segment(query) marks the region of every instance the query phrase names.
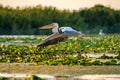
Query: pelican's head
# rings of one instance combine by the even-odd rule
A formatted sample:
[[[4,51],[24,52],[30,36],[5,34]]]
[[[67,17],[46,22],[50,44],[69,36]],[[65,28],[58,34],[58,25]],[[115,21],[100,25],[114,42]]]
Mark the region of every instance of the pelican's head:
[[[51,23],[53,24],[46,25],[42,27],[38,28],[41,29],[49,29],[54,28],[58,28],[58,23]]]
[[[54,23],[50,24],[58,28],[58,23]]]
[[[100,32],[103,32],[102,28],[101,30],[100,28]]]

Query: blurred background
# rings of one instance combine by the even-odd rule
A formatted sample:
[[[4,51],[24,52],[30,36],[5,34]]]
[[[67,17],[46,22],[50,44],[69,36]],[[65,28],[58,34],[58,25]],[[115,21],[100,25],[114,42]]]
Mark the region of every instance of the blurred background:
[[[120,33],[120,4],[119,6],[120,1],[118,0],[98,0],[74,0],[76,1],[68,0],[28,0],[1,0],[0,3],[0,35],[40,35],[45,34],[47,35],[52,33],[51,30],[47,30],[43,31],[44,30],[39,30],[38,28],[47,24],[49,24],[53,22],[57,22],[59,25],[60,26],[69,26],[80,31],[81,31],[86,34],[98,34],[101,28],[106,34],[109,34]]]

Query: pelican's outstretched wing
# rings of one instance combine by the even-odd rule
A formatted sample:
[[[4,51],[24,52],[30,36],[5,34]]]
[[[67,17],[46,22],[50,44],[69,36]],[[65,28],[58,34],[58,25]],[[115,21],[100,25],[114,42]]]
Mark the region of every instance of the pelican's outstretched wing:
[[[45,41],[44,41],[39,45],[37,46],[40,47],[44,47],[49,45],[56,44],[65,40],[69,37],[64,34],[55,33],[51,35],[46,38]]]
[[[59,29],[63,30],[61,31],[65,33],[63,34],[66,34],[68,36],[79,36],[83,37],[85,35],[83,34],[80,32],[79,32],[76,30],[70,27],[62,27]]]

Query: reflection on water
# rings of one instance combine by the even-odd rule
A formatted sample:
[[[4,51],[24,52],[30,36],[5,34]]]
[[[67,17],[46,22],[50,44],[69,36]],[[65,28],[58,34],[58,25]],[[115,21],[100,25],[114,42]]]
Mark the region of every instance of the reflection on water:
[[[76,76],[75,75],[74,80],[120,80],[120,75],[118,74],[105,75],[102,75],[97,74],[93,75],[88,75]]]
[[[10,45],[14,44],[12,45],[16,44],[14,45],[26,45],[27,46],[32,45],[36,45],[40,43],[45,37],[46,36],[43,36],[39,35],[41,36],[35,35],[0,35],[0,44]]]
[[[70,76],[62,75],[63,76],[60,75],[56,77],[57,76],[52,75],[40,74],[36,74],[37,76],[43,79],[48,80],[120,80],[120,75],[116,74],[108,75],[101,75],[97,74],[93,75],[86,75],[72,76],[68,75]],[[26,78],[26,80],[30,80],[29,79],[31,75],[32,74],[28,74],[28,75],[27,77],[25,73],[10,73],[12,74],[6,73],[0,73],[0,76],[6,78],[10,79],[10,80],[15,78],[17,80],[24,80],[22,79]]]
[[[0,38],[33,38],[37,36],[34,35],[0,35]]]

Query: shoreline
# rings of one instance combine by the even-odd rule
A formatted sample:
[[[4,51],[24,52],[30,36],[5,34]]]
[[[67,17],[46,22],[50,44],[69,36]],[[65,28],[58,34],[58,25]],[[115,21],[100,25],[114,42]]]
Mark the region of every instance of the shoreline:
[[[23,73],[38,74],[43,74],[58,75],[64,75],[68,74],[72,76],[84,75],[88,74],[92,75],[93,74],[120,74],[120,66],[112,65],[114,66],[110,65],[112,66],[91,66],[75,65],[61,65],[57,66],[43,65],[37,65],[34,63],[29,63],[21,64],[23,63],[18,64],[12,63],[14,64],[10,63],[0,63],[0,73]]]

